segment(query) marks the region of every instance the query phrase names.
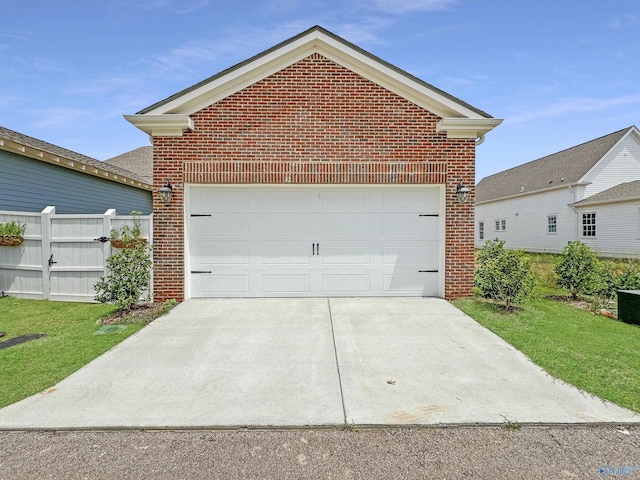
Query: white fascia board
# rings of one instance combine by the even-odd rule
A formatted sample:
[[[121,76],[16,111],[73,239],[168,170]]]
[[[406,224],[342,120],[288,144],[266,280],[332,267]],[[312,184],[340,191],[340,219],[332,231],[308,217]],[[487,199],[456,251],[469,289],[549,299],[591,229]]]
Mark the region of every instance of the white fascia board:
[[[576,186],[581,186],[588,185],[588,183],[583,183],[578,182],[574,183],[570,183],[559,185],[553,187],[541,189],[530,191],[520,192],[516,194],[506,196],[488,200],[482,201],[476,201],[474,205],[482,205],[499,202],[516,198],[539,194],[543,194],[549,192],[561,189],[568,188]]]
[[[143,115],[180,113],[190,115],[299,61],[317,52],[327,58],[441,117],[490,120],[454,100],[418,82],[356,50],[350,48],[317,30],[303,37],[211,81],[170,101]]]
[[[494,128],[502,123],[503,119],[485,118],[444,118],[437,122],[436,128],[436,132],[445,131],[448,138],[481,138]]]
[[[619,198],[597,201],[593,201],[585,204],[581,204],[581,202],[570,204],[569,205],[575,208],[589,208],[594,207],[599,205],[603,205],[619,203],[635,203],[640,202],[640,196],[633,196],[629,197]]]
[[[137,114],[133,115],[125,115],[124,118],[135,126],[153,137],[160,136],[182,136],[184,130],[194,130],[194,125],[193,121],[187,114]]]

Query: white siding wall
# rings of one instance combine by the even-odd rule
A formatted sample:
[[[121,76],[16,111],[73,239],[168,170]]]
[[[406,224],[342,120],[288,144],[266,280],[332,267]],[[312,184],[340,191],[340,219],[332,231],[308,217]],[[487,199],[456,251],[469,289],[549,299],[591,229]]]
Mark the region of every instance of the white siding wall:
[[[578,201],[596,194],[613,187],[621,183],[640,180],[640,140],[632,133],[628,135],[610,152],[585,176],[584,181],[590,183],[576,200]]]
[[[601,256],[610,257],[640,257],[640,201],[631,201],[598,205],[589,207],[588,206],[578,209],[581,218],[581,213],[596,212],[596,237],[581,237],[581,229],[579,239],[588,245]]]
[[[535,252],[543,252],[560,253],[569,241],[576,240],[576,214],[568,204],[572,203],[572,192],[568,187],[542,193],[527,195],[515,198],[483,204],[476,206],[475,241],[476,247],[481,248],[487,240],[498,238],[505,241],[505,246],[510,248],[524,249]],[[557,215],[557,232],[553,234],[548,233],[548,215]],[[506,219],[506,231],[495,231],[495,222],[499,219]],[[484,241],[479,240],[478,229],[479,222],[484,222],[485,232]]]

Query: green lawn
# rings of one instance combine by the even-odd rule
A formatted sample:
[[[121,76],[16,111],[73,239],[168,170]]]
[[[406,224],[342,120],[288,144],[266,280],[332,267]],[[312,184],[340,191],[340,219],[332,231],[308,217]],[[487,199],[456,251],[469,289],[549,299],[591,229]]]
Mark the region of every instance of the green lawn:
[[[47,334],[45,338],[0,350],[0,369],[1,375],[0,408],[50,387],[114,346],[124,339],[142,328],[142,324],[130,324],[122,333],[109,335],[93,335],[101,327],[96,322],[101,318],[114,312],[116,307],[109,305],[43,301],[18,299],[11,297],[0,298],[0,331],[7,333],[0,341],[6,340],[26,334]]]
[[[610,401],[640,413],[640,328],[635,326],[580,310],[569,305],[542,298],[538,298],[527,303],[518,313],[508,313],[486,301],[475,299],[463,299],[455,301],[454,305],[522,352],[553,376]]]

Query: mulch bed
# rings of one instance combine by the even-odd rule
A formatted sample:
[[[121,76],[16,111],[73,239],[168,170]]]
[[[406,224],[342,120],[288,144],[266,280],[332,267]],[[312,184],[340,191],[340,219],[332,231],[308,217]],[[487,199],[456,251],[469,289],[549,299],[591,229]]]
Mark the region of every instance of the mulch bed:
[[[582,299],[573,300],[571,296],[567,295],[550,295],[545,297],[551,300],[569,304],[574,307],[592,313],[614,319],[617,319],[617,306],[615,302],[608,308],[601,308],[594,311],[592,303]]]
[[[129,311],[117,312],[107,317],[103,318],[97,322],[101,325],[109,325],[133,323],[150,323],[153,319],[157,318],[164,307],[164,303],[161,302],[157,303],[149,303],[140,305]]]

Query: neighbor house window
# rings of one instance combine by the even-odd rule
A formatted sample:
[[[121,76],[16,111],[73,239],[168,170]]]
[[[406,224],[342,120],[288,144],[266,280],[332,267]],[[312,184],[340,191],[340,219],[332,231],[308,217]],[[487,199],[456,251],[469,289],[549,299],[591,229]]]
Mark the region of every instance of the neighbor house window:
[[[548,222],[548,226],[547,224],[548,232],[549,233],[557,233],[557,216],[555,215],[549,215],[547,216]]]
[[[480,240],[484,240],[484,222],[479,222],[478,226],[479,230],[479,238]]]
[[[495,230],[498,231],[506,231],[506,220],[504,219],[500,219],[495,221]]]
[[[595,211],[590,213],[586,213],[582,214],[582,235],[585,237],[596,237],[596,215]]]

